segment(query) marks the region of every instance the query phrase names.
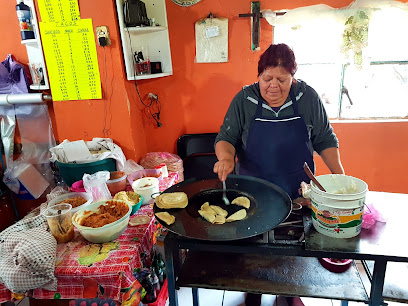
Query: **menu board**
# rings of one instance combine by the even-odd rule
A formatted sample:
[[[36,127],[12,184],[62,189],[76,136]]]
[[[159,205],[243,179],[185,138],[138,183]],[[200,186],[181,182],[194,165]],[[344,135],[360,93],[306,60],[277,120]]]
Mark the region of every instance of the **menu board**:
[[[91,19],[78,19],[66,23],[62,22],[41,22],[40,27],[44,53],[46,60],[53,100],[69,100],[102,99],[99,69],[97,59],[94,35]]]
[[[79,8],[77,0],[38,0],[38,4],[41,16],[42,22],[66,22],[80,19],[80,15]]]

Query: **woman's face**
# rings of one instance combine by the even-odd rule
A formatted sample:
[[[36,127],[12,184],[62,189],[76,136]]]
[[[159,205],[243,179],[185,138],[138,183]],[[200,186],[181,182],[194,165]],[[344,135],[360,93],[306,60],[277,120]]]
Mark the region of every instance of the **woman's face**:
[[[278,107],[284,104],[289,94],[292,83],[293,78],[291,74],[283,67],[278,66],[276,67],[267,67],[259,77],[260,92],[265,101],[272,107]]]

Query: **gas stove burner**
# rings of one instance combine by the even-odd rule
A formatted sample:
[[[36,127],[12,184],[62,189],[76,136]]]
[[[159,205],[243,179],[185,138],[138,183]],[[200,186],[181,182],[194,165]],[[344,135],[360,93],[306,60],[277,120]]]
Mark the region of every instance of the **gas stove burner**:
[[[268,243],[273,244],[283,244],[288,245],[286,244],[298,245],[303,243],[304,237],[304,231],[303,218],[302,213],[297,211],[295,212],[292,211],[288,218],[282,223],[272,230],[268,232]]]

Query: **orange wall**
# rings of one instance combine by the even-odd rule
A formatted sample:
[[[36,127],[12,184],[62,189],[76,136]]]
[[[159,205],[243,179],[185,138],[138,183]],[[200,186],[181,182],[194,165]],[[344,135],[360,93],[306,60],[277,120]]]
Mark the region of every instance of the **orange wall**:
[[[142,98],[146,101],[149,91],[157,94],[162,104],[161,122],[163,126],[159,129],[146,113],[138,99],[134,83],[126,80],[115,9],[114,0],[99,0],[96,9],[94,1],[79,0],[81,18],[92,18],[94,27],[101,25],[108,25],[112,39],[112,46],[97,49],[103,96],[103,100],[53,102],[54,113],[54,126],[58,140],[90,139],[94,137],[103,137],[105,104],[108,110],[107,135],[122,147],[127,157],[136,160],[149,151],[164,151],[175,152],[177,137],[186,133],[216,132],[221,124],[226,110],[232,98],[243,85],[256,81],[257,63],[260,53],[271,43],[272,29],[265,20],[261,20],[261,52],[250,51],[250,18],[237,18],[239,13],[250,13],[250,0],[221,1],[215,0],[204,0],[189,8],[180,7],[170,0],[166,0],[171,50],[174,74],[168,77],[137,82]],[[341,154],[346,173],[363,179],[368,183],[371,190],[408,193],[408,178],[404,174],[408,172],[408,143],[402,141],[408,133],[408,122],[388,123],[332,123],[339,138]],[[211,10],[216,16],[229,17],[229,59],[228,63],[210,64],[194,64],[195,50],[194,22],[208,15]],[[26,63],[27,59],[25,47],[21,45],[13,1],[0,1],[0,28],[5,29],[0,47],[0,59],[5,58],[7,53],[12,53],[18,61]],[[317,1],[291,0],[278,2],[270,0],[262,0],[260,9],[269,8],[275,10],[321,3]],[[342,7],[349,4],[350,0],[337,1],[333,0],[325,0],[324,3],[334,7]],[[318,174],[327,173],[327,169],[319,158],[317,158]],[[107,82],[105,82],[105,53],[106,57]]]

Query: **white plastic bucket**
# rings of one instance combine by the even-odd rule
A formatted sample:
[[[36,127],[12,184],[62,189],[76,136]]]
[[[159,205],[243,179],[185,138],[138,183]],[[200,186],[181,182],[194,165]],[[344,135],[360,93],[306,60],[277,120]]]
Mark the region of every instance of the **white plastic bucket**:
[[[315,228],[318,232],[331,237],[338,238],[349,238],[357,236],[360,233],[366,194],[368,190],[367,184],[363,181],[355,177],[337,174],[319,175],[317,179],[321,185],[325,188],[326,192],[322,191],[311,181],[311,193],[310,195],[312,203],[312,221]]]
[[[135,180],[132,184],[133,191],[142,196],[143,200],[142,205],[150,204],[154,202],[154,198],[159,194],[159,181],[157,178],[153,177],[146,177]]]

